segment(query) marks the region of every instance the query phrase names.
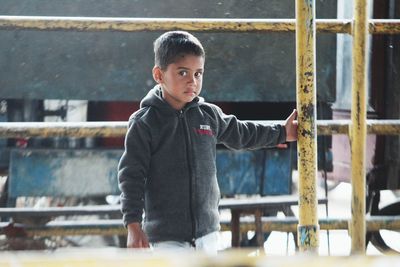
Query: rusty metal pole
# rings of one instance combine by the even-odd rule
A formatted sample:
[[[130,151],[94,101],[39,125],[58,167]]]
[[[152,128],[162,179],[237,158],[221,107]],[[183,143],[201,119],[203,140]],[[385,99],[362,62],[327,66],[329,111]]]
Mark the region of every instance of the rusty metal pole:
[[[0,122],[0,138],[21,138],[44,137],[122,137],[126,134],[127,126],[127,122],[123,121],[105,121],[103,122],[57,122],[53,123],[47,122]],[[367,120],[367,131],[369,134],[384,135],[400,135],[400,120]],[[317,134],[322,135],[349,134],[350,120],[317,120]],[[268,124],[282,124],[282,121],[256,121],[256,122]]]
[[[350,226],[351,242],[351,254],[365,254],[366,238],[365,240],[366,231],[365,214],[366,210],[365,189],[366,185],[365,176],[365,160],[366,134],[367,130],[366,123],[366,107],[367,85],[368,47],[368,9],[367,0],[355,0],[353,36],[352,82],[352,102],[350,135],[351,151],[352,196],[351,206],[352,214],[352,218]]]
[[[315,62],[315,0],[296,0],[296,52],[297,86],[298,132],[298,161],[299,183],[299,214],[298,237],[298,244],[301,251],[317,253],[319,244],[319,229],[317,211],[316,178],[317,170],[317,144],[316,117]]]
[[[13,30],[24,29],[45,31],[49,30],[54,31],[117,31],[128,32],[151,31],[184,30],[196,32],[205,32],[209,31],[222,32],[291,32],[295,31],[295,19],[222,19],[188,18],[147,18],[79,17],[30,16],[0,16],[0,30]],[[318,32],[333,33],[344,33],[351,34],[351,20],[344,19],[340,20],[336,19],[316,19],[316,29]],[[371,19],[369,25],[371,34],[400,34],[400,19]]]

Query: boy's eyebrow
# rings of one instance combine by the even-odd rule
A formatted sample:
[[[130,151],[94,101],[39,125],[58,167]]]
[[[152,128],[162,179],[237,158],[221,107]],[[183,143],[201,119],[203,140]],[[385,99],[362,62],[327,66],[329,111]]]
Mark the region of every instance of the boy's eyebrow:
[[[191,69],[186,67],[180,66],[178,66],[177,69],[189,70]],[[202,68],[200,68],[195,71],[201,71],[205,70]]]

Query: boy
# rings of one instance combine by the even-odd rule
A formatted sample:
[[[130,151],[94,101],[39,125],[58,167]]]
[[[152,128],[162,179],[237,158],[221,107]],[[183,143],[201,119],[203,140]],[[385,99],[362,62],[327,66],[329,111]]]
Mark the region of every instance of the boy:
[[[128,230],[127,248],[147,248],[150,244],[155,248],[197,248],[213,254],[217,252],[219,223],[218,203],[220,195],[216,175],[216,145],[221,143],[232,149],[254,149],[273,146],[288,141],[296,141],[297,135],[296,110],[289,116],[284,125],[265,126],[250,122],[240,121],[234,116],[224,114],[220,108],[203,100],[199,95],[201,91],[205,57],[204,49],[198,39],[189,33],[181,31],[164,32],[154,43],[155,65],[152,71],[153,77],[157,84],[141,102],[140,109],[129,118],[129,128],[125,141],[125,151],[120,161],[118,174],[124,224]],[[145,211],[143,226],[141,226],[143,211]]]

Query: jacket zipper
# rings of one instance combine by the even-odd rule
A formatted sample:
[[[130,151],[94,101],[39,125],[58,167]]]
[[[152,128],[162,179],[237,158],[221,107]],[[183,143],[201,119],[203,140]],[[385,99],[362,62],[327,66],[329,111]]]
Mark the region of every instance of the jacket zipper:
[[[189,196],[190,194],[189,201],[190,213],[192,228],[192,240],[191,238],[190,243],[194,248],[195,246],[195,241],[196,225],[194,211],[193,204],[194,206],[193,195],[194,195],[193,190],[193,185],[194,180],[192,168],[192,157],[190,152],[191,148],[191,141],[187,123],[186,118],[184,112],[186,111],[182,110],[180,112],[180,118],[182,119],[183,123],[183,127],[186,143],[186,150],[188,162],[189,176]]]

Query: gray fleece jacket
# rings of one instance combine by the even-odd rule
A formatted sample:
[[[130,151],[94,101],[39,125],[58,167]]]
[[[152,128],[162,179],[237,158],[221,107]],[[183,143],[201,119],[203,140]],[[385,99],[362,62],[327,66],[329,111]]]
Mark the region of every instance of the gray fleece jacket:
[[[190,241],[220,229],[218,206],[220,195],[216,174],[216,144],[223,144],[232,149],[255,149],[273,146],[285,141],[286,135],[284,127],[280,125],[264,126],[260,124],[239,120],[234,116],[224,114],[220,108],[215,105],[204,102],[202,98],[197,98],[180,111],[174,110],[168,103],[163,100],[161,89],[156,85],[141,102],[141,108],[130,117],[128,130],[125,141],[125,150],[120,160],[118,175],[124,225],[136,222],[142,222],[143,209],[145,213],[143,228],[150,242],[156,242],[169,240],[178,241]]]

